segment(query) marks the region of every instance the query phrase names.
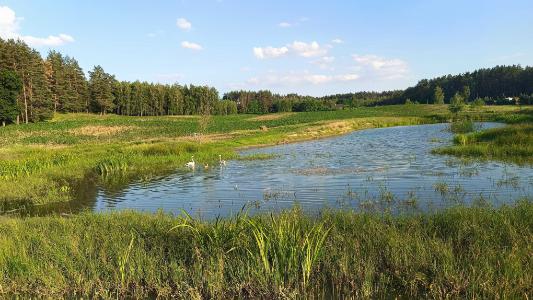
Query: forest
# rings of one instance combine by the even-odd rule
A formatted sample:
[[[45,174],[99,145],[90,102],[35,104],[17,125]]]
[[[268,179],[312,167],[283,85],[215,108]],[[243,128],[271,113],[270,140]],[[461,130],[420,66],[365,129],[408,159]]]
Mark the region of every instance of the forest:
[[[279,112],[323,111],[357,107],[409,103],[442,104],[447,103],[459,92],[466,102],[474,102],[484,104],[533,104],[533,67],[511,66],[498,66],[457,75],[450,75],[419,81],[417,85],[403,90],[376,92],[359,92],[316,97],[293,94],[280,95],[267,90],[253,91],[232,91],[220,96],[215,87],[188,85],[121,81],[98,65],[88,72],[88,79],[76,59],[62,54],[56,51],[50,51],[46,58],[20,40],[0,40],[0,120],[1,124],[35,122],[50,119],[54,113],[82,112],[104,114],[110,113],[133,116],[194,115],[225,115],[238,113],[261,114]]]

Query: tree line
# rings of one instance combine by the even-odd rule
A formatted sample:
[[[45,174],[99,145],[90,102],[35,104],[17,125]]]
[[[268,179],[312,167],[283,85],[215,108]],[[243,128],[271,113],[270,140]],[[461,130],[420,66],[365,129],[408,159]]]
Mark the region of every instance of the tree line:
[[[487,104],[516,104],[517,101],[523,104],[533,104],[531,100],[533,97],[533,67],[523,67],[519,65],[514,65],[510,66],[498,66],[491,68],[480,69],[473,72],[469,72],[457,75],[448,75],[435,78],[430,80],[426,79],[420,81],[413,87],[408,88],[402,93],[400,97],[395,98],[385,99],[381,104],[393,104],[404,103],[408,100],[429,104],[436,103],[450,103],[452,98],[458,93],[463,97],[465,102],[482,101]]]
[[[316,97],[293,94],[279,95],[267,90],[253,91],[232,91],[224,94],[221,100],[218,91],[214,87],[188,85],[119,81],[100,66],[96,66],[86,75],[74,58],[52,51],[44,59],[39,53],[20,40],[0,40],[0,122],[5,123],[35,122],[51,118],[54,112],[114,113],[119,115],[140,116],[228,114],[243,113],[259,114],[275,112],[304,111],[318,111],[365,106],[411,103],[443,104],[450,103],[452,98],[458,93],[467,102],[475,101],[490,104],[533,104],[533,67],[509,66],[498,66],[457,75],[450,75],[420,81],[413,87],[401,90],[378,92],[358,92]]]
[[[1,123],[25,123],[41,121],[51,118],[55,112],[67,113],[74,112],[99,113],[99,114],[114,113],[121,115],[142,116],[209,114],[220,114],[224,115],[237,113],[237,104],[233,101],[220,101],[218,92],[214,87],[203,86],[170,84],[157,84],[137,81],[133,82],[115,80],[115,76],[108,73],[100,66],[95,66],[87,78],[76,59],[52,50],[44,59],[39,53],[20,40],[0,40],[0,119]]]

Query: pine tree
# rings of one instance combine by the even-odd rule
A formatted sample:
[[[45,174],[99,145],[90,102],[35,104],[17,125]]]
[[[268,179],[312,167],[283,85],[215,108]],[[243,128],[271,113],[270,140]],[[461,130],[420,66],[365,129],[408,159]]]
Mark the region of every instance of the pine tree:
[[[15,72],[6,70],[0,70],[0,121],[4,127],[9,121],[11,123],[15,121],[17,116],[19,113],[17,105],[17,98],[22,86],[22,84]]]
[[[63,108],[65,112],[79,112],[86,111],[87,109],[89,95],[88,88],[88,84],[84,72],[75,59],[67,56],[65,59],[66,82],[66,98],[63,104]]]
[[[113,76],[105,72],[101,66],[95,66],[93,71],[89,72],[90,76],[89,84],[90,98],[90,105],[93,112],[97,112],[103,115],[111,111],[114,107],[114,97],[113,92],[114,84],[115,80]]]

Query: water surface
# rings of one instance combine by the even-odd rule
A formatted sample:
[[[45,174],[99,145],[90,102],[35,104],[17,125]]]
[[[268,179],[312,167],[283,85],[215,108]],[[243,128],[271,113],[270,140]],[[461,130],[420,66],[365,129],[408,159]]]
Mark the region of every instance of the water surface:
[[[533,173],[531,167],[495,162],[465,162],[452,157],[430,154],[431,149],[450,144],[452,137],[445,124],[395,127],[358,131],[339,137],[243,151],[243,155],[262,153],[275,155],[274,159],[245,161],[229,161],[225,167],[216,166],[207,170],[200,168],[193,172],[182,168],[169,175],[154,178],[137,180],[115,188],[104,188],[88,181],[80,189],[80,200],[56,206],[55,210],[76,212],[82,209],[97,211],[132,209],[153,212],[161,209],[167,212],[179,213],[184,210],[193,215],[207,218],[232,215],[247,206],[252,213],[260,211],[275,211],[291,207],[296,203],[308,211],[316,211],[325,207],[363,210],[420,210],[427,211],[461,203],[491,204],[500,205],[531,194],[533,186]],[[483,123],[484,129],[503,125],[494,123]]]

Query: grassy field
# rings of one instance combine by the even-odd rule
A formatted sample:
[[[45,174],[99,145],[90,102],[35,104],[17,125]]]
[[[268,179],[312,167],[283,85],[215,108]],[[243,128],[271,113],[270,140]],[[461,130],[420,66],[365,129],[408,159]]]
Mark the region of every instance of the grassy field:
[[[302,298],[315,297],[394,298],[527,298],[533,294],[533,203],[529,200],[521,200],[515,205],[495,209],[489,207],[453,208],[435,214],[398,216],[360,214],[352,212],[323,211],[319,216],[307,216],[297,208],[280,214],[249,217],[244,213],[232,218],[208,223],[181,216],[127,212],[100,214],[86,213],[69,217],[0,218],[0,297],[19,295],[45,297],[63,297],[142,298],[153,296],[193,299],[208,298]]]
[[[155,173],[167,172],[180,167],[194,155],[197,161],[208,163],[218,159],[219,153],[226,159],[237,159],[236,149],[247,147],[286,143],[345,133],[355,130],[368,128],[441,122],[450,119],[446,105],[400,105],[392,106],[325,112],[291,113],[264,115],[241,115],[202,117],[196,116],[139,117],[103,116],[80,114],[57,115],[52,121],[0,128],[0,199],[0,211],[6,211],[30,205],[71,200],[75,193],[75,186],[84,178],[91,175],[100,181],[112,180],[118,173],[123,177],[144,175],[149,176]],[[493,120],[515,114],[518,108],[510,106],[478,108],[464,113],[478,120]]]
[[[0,216],[0,297],[81,297],[122,298],[171,297],[192,299],[209,298],[296,298],[321,297],[388,298],[392,296],[412,298],[523,298],[533,294],[533,257],[533,202],[525,198],[515,205],[492,208],[482,201],[469,208],[457,207],[429,214],[389,215],[326,210],[317,215],[306,215],[298,208],[275,215],[247,216],[245,212],[235,217],[207,222],[193,219],[186,215],[149,214],[127,211],[100,214],[87,212],[78,215],[35,217]],[[0,211],[7,211],[29,205],[70,200],[75,196],[77,184],[89,175],[103,185],[123,177],[156,174],[181,168],[192,154],[200,163],[217,161],[219,153],[226,159],[266,159],[260,155],[239,158],[237,150],[242,148],[293,142],[346,133],[357,129],[442,122],[450,119],[446,106],[424,105],[402,105],[330,112],[200,117],[140,117],[100,116],[80,114],[58,115],[50,122],[0,128]],[[468,155],[480,158],[525,157],[531,153],[531,111],[505,105],[465,111],[462,116],[477,120],[507,122],[509,126],[478,133],[456,135],[454,146],[435,150],[444,154]],[[478,152],[465,150],[470,147],[485,149]]]
[[[499,117],[499,120],[509,124],[507,127],[499,128],[465,134],[457,134],[454,138],[454,144],[453,146],[436,149],[433,152],[437,154],[445,154],[480,159],[489,159],[510,162],[525,165],[529,165],[533,164],[533,110],[529,109],[516,114]]]

